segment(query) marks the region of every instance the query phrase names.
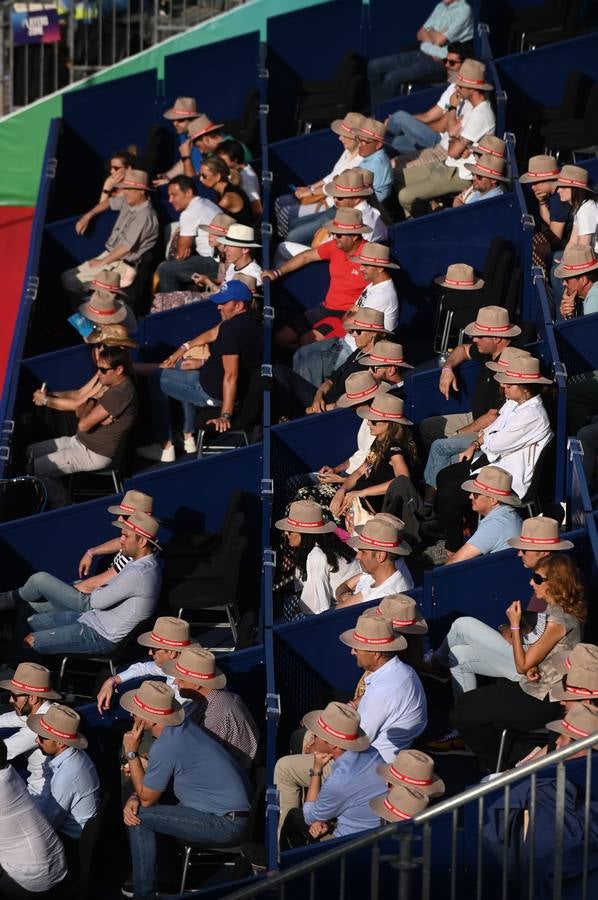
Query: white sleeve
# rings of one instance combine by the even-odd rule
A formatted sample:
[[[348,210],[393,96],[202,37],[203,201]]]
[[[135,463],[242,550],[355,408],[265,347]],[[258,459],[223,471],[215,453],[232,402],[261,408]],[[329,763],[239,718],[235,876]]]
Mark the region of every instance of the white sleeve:
[[[7,750],[7,759],[12,759],[23,753],[27,753],[35,748],[37,735],[33,731],[27,727],[23,727],[21,722],[21,728],[12,735],[4,740]]]
[[[538,410],[534,409],[513,417],[506,427],[498,431],[493,431],[491,425],[486,431],[482,451],[486,453],[490,461],[498,459],[505,453],[512,453],[532,445],[545,437],[550,430],[546,417],[541,415]]]
[[[437,100],[435,105],[444,110],[449,103],[457,87],[453,84],[449,84],[445,89],[438,100]]]
[[[261,199],[258,176],[250,166],[247,166],[241,170],[241,185],[247,196],[251,202]]]
[[[598,204],[594,201],[588,200],[579,208],[574,218],[574,223],[577,228],[578,236],[589,234],[593,234],[596,230],[598,222]]]
[[[330,608],[332,593],[328,566],[324,552],[316,547],[309,554],[307,558],[307,577],[301,595],[301,602],[311,613],[318,614]]]
[[[461,138],[476,144],[483,137],[488,134],[494,134],[496,122],[494,114],[488,102],[484,102],[473,108],[469,114],[465,116],[461,131]]]
[[[197,229],[197,222],[193,210],[188,207],[180,213],[179,222],[179,230],[180,236],[185,237],[195,236]]]
[[[164,673],[152,659],[145,662],[138,662],[133,664],[123,671],[118,673],[119,679],[123,682],[139,677],[150,676],[155,676],[166,677]]]

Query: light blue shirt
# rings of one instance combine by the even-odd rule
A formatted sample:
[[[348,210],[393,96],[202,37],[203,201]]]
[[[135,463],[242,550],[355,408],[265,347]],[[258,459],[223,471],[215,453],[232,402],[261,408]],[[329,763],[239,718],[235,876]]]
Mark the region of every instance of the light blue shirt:
[[[68,749],[49,760],[48,773],[50,780],[49,790],[42,796],[33,798],[39,808],[53,827],[59,832],[70,838],[78,839],[86,822],[96,814],[100,804],[100,783],[95,766],[88,755],[83,751],[70,746]]]
[[[598,283],[595,283],[584,300],[582,305],[583,315],[589,315],[598,312]]]
[[[456,0],[449,5],[438,3],[424,24],[425,28],[430,28],[446,36],[446,43],[441,46],[425,41],[420,44],[420,50],[429,55],[443,60],[448,54],[447,44],[453,42],[459,42],[472,41],[474,32],[473,25],[473,14],[471,8],[465,0]]]
[[[470,194],[465,201],[465,205],[500,196],[505,192],[505,188],[501,185],[497,185],[496,187],[492,188],[485,193],[475,190]]]
[[[522,520],[515,508],[504,504],[499,504],[481,519],[477,529],[467,543],[479,550],[481,554],[486,554],[500,551],[509,548],[508,540],[519,536],[521,530]]]
[[[381,201],[388,197],[391,192],[393,181],[393,174],[389,159],[383,148],[381,148],[372,154],[363,158],[361,165],[362,168],[367,169],[373,173],[373,186],[377,199]],[[364,238],[368,239],[367,234]]]
[[[130,562],[107,584],[92,591],[90,597],[90,610],[79,617],[78,621],[88,626],[113,643],[118,643],[141,622],[151,616],[157,604],[161,586],[161,573],[158,561],[154,553]]]
[[[332,765],[330,774],[323,784],[317,800],[304,803],[303,813],[306,824],[310,825],[316,821],[328,821],[336,817],[337,824],[334,830],[334,837],[342,837],[366,830],[379,827],[380,819],[369,806],[369,801],[386,793],[386,783],[376,771],[376,767],[382,764],[383,760],[378,751],[371,747],[361,752],[345,751]]]
[[[427,707],[425,694],[420,680],[415,671],[395,656],[377,670],[365,676],[366,689],[360,700],[358,709],[361,719],[361,726],[386,763],[391,762],[398,751],[410,747],[415,738],[425,729],[427,722]]]

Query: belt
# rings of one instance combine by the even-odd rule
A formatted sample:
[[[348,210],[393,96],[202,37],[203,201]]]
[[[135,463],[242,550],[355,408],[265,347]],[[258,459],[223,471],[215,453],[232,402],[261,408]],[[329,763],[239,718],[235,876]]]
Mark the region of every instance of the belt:
[[[224,816],[232,819],[241,818],[245,818],[249,816],[250,812],[247,810],[243,811],[229,811]]]

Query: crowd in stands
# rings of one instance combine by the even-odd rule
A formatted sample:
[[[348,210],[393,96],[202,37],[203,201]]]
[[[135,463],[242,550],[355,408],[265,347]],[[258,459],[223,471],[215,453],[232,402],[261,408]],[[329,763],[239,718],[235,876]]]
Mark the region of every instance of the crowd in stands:
[[[263,284],[267,282],[275,311],[272,407],[276,424],[344,409],[355,439],[346,459],[334,444],[322,447],[318,472],[295,472],[276,488],[283,515],[272,524],[278,554],[273,612],[277,623],[307,621],[354,605],[352,625],[336,635],[359,669],[350,699],[337,697],[295,722],[289,755],[280,755],[273,776],[280,795],[279,845],[286,850],[416,817],[448,789],[435,770],[433,756],[475,755],[484,775],[506,770],[598,730],[598,650],[583,631],[589,620],[588,587],[561,532],[564,511],[538,490],[553,479],[556,421],[553,381],[539,354],[534,326],[487,292],[483,276],[458,257],[430,284],[430,296],[453,302],[462,317],[457,340],[432,359],[436,325],[428,324],[428,368],[437,370],[439,413],[416,423],[405,414],[411,373],[419,357],[401,323],[400,261],[394,258],[388,230],[403,220],[493,199],[512,189],[507,144],[496,132],[493,85],[485,64],[473,57],[473,13],[466,0],[442,0],[417,33],[418,49],[369,62],[372,106],[331,122],[343,151],[315,181],[274,198],[273,268],[260,266],[262,202],[251,150],[201,112],[192,97],[178,97],[163,116],[179,136],[178,156],[166,172],[146,172],[129,150],[114,153],[97,204],[75,221],[77,235],[110,209],[117,215],[103,252],[62,273],[60,282],[73,324],[89,348],[95,374],[78,388],[62,392],[45,383],[33,392],[36,439],[26,449],[26,467],[44,486],[48,509],[70,504],[73,475],[120,468],[128,457],[165,465],[196,457],[198,425],[221,435],[240,426],[260,440]],[[114,753],[121,775],[123,817],[132,866],[122,894],[152,900],[169,870],[160,835],[229,846],[246,840],[265,738],[242,697],[231,692],[213,654],[194,639],[185,619],[162,614],[161,522],[151,496],[132,490],[107,509],[119,534],[84,550],[72,584],[40,571],[17,586],[5,571],[0,599],[2,661],[10,670],[0,685],[11,708],[0,716],[0,728],[12,730],[0,748],[0,898],[58,897],[79,866],[79,844],[88,822],[101,815],[107,792],[80,715],[51,684],[57,660],[69,653],[112,657],[135,642],[149,652],[103,680],[97,691],[98,714],[122,709]],[[598,201],[585,169],[544,154],[531,156],[520,179],[534,212],[533,262],[544,270],[554,321],[598,312]],[[480,618],[459,616],[432,647],[426,620],[409,592],[422,582],[424,569],[461,564],[515,548],[530,578],[531,599],[512,597],[498,630]],[[136,319],[199,303],[218,313],[212,326],[187,338],[160,363],[139,361]],[[590,371],[569,380],[567,431],[582,440],[587,485],[596,486],[598,373]],[[398,109],[382,122],[373,116],[377,105],[419,81],[444,84],[436,105],[413,115]],[[284,278],[305,268],[306,285],[321,261],[328,267],[329,284],[323,295],[309,289],[302,308],[284,296]],[[435,737],[427,706],[433,681],[451,686],[450,732]],[[445,414],[445,402],[459,391],[471,362],[478,366],[468,409]],[[530,515],[530,503],[541,500],[541,515]],[[504,827],[498,810],[489,827]],[[165,208],[173,219],[161,234]]]

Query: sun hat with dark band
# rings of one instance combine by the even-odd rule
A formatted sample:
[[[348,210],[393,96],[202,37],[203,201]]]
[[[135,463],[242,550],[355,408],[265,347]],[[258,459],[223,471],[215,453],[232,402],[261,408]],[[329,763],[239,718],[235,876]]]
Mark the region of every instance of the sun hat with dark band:
[[[130,516],[133,512],[140,511],[152,515],[153,506],[153,499],[151,496],[136,490],[131,490],[126,492],[119,504],[106,508],[110,514]]]
[[[172,107],[168,109],[163,113],[163,117],[169,120],[173,120],[192,119],[198,116],[195,98],[187,97],[177,97]]]
[[[413,425],[412,421],[406,418],[404,414],[404,401],[399,397],[391,393],[383,393],[374,397],[369,407],[365,407],[356,411],[359,417],[371,421],[380,421],[395,422],[405,425]]]
[[[151,186],[149,183],[149,177],[146,171],[138,169],[127,169],[123,178],[118,185],[119,189],[126,188],[147,191],[152,190]]]
[[[465,291],[474,291],[479,290],[484,287],[485,281],[481,278],[476,278],[474,268],[468,265],[461,263],[456,263],[448,266],[446,274],[433,279],[438,286],[452,290]]]
[[[505,370],[495,374],[494,379],[502,384],[553,384],[552,380],[541,375],[540,370],[540,363],[537,358],[531,356],[527,357],[519,357],[513,360],[511,365]]]
[[[136,511],[131,514],[127,520],[122,522],[116,521],[111,524],[122,531],[127,530],[131,531],[145,538],[158,549],[162,549],[156,539],[159,528],[159,522],[153,517],[144,512]]]
[[[472,88],[481,91],[490,91],[494,90],[493,86],[486,81],[486,68],[483,62],[473,59],[465,59],[462,64],[460,70],[457,74],[454,81],[455,85],[467,88]]]
[[[392,625],[387,619],[369,614],[362,614],[358,619],[354,628],[342,632],[339,636],[339,640],[347,646],[356,649],[373,652],[395,652],[407,648],[407,640],[401,635],[395,634]]]
[[[236,224],[236,220],[232,217],[224,213],[220,213],[215,215],[209,224],[200,224],[199,229],[207,232],[215,236],[222,237],[226,236],[227,232],[231,225]]]
[[[464,167],[470,172],[477,175],[500,181],[507,182],[511,179],[505,172],[506,162],[502,157],[495,157],[488,154],[482,154],[477,162],[473,163],[466,163]]]
[[[399,786],[404,786],[415,789],[426,796],[435,797],[440,796],[445,793],[445,784],[434,771],[434,760],[427,754],[421,751],[413,749],[400,750],[391,763],[379,766],[375,769],[386,782]]]
[[[181,651],[191,646],[190,629],[189,623],[182,619],[175,617],[158,617],[151,631],[141,634],[137,639],[138,644],[155,649],[163,649],[177,651]]]
[[[331,130],[338,135],[349,137],[355,137],[355,131],[365,122],[365,116],[359,113],[350,112],[345,115],[344,119],[339,119],[333,120],[330,126]]]
[[[508,539],[507,543],[514,548],[523,550],[550,551],[559,551],[571,549],[575,546],[571,541],[562,539],[559,532],[559,525],[557,521],[548,517],[540,516],[527,519],[523,522],[519,537]]]
[[[350,198],[356,198],[370,196],[373,192],[373,188],[364,182],[361,173],[352,169],[343,171],[324,186],[324,193],[330,197],[343,199]]]
[[[359,359],[360,365],[371,367],[380,366],[392,366],[411,369],[413,366],[405,362],[402,345],[391,341],[380,341],[374,347],[366,356]]]
[[[336,528],[335,522],[325,521],[320,504],[310,500],[301,500],[290,503],[288,516],[275,522],[275,527],[280,530],[308,534],[321,534],[334,532]]]
[[[382,244],[374,242],[366,242],[363,246],[358,254],[349,257],[349,261],[365,265],[383,268],[398,269],[401,267],[390,260],[390,251],[388,247]]]
[[[118,323],[104,323],[100,324],[96,324],[92,332],[84,338],[85,342],[93,345],[102,344],[106,346],[112,346],[132,348],[136,348],[139,346],[137,342],[131,339],[125,326]]]
[[[345,235],[354,235],[365,234],[372,231],[371,227],[363,223],[362,215],[359,210],[351,208],[335,210],[334,220],[326,226],[330,234]]]
[[[551,657],[551,661],[556,669],[563,675],[568,674],[571,669],[576,666],[588,669],[598,669],[598,649],[597,645],[580,642],[573,649],[556,653]]]
[[[518,358],[531,356],[530,352],[520,348],[509,346],[502,351],[496,361],[492,360],[485,363],[485,366],[493,372],[502,372],[507,370]]]
[[[555,157],[543,154],[534,156],[529,159],[528,166],[528,171],[522,174],[518,180],[522,183],[539,183],[545,181],[557,181],[560,171]]]
[[[123,295],[126,293],[120,287],[120,277],[119,273],[113,270],[104,269],[100,271],[96,277],[89,283],[100,292]]]
[[[41,736],[60,743],[80,749],[86,748],[88,744],[87,740],[79,731],[81,718],[79,714],[70,708],[60,704],[52,704],[48,710],[44,713],[30,715],[27,719],[27,725],[30,730]]]
[[[356,535],[348,539],[347,544],[354,549],[364,550],[383,551],[395,555],[408,555],[412,552],[410,546],[402,539],[399,527],[387,518],[381,518],[384,514],[373,516],[366,524],[355,527]]]
[[[353,373],[346,378],[345,383],[345,393],[336,401],[336,407],[345,408],[370,402],[378,392],[382,393],[389,390],[390,385],[384,383],[380,384],[375,380],[370,372],[366,369],[365,371]]]
[[[388,793],[369,801],[370,808],[381,818],[388,822],[404,821],[412,818],[425,810],[429,803],[428,797],[419,790],[410,786],[400,784],[392,787]]]
[[[473,145],[472,152],[479,155],[486,154],[498,158],[505,158],[506,142],[494,135],[487,135],[480,139],[478,143]]]
[[[219,690],[225,688],[227,680],[223,672],[216,667],[214,654],[208,650],[198,645],[194,645],[183,650],[177,659],[165,663],[162,667],[163,671],[171,677],[195,683],[199,686],[215,690]]]
[[[127,316],[127,309],[125,305],[122,301],[118,300],[111,294],[104,294],[96,291],[91,296],[89,300],[79,306],[78,312],[92,322],[100,324],[121,323]]]
[[[13,694],[29,695],[47,699],[57,700],[61,698],[61,694],[53,690],[50,685],[50,671],[41,664],[25,662],[18,665],[11,679],[0,681],[0,689],[11,692]]]
[[[560,263],[556,268],[554,272],[555,276],[561,279],[576,277],[598,269],[598,259],[592,247],[587,245],[581,245],[577,244],[565,249]]]
[[[388,595],[382,599],[376,610],[376,614],[390,621],[394,630],[406,634],[418,636],[428,633],[427,623],[421,614],[414,599],[405,594],[400,593]]]
[[[234,223],[229,226],[221,241],[224,246],[234,246],[250,248],[257,248],[262,245],[255,241],[255,233],[252,227],[244,225],[238,223]]]
[[[173,690],[163,682],[153,681],[145,681],[136,689],[126,692],[120,699],[120,704],[126,711],[147,721],[163,725],[179,725],[185,720],[185,714],[181,704],[175,699]]]
[[[365,750],[370,746],[370,741],[367,735],[360,726],[360,715],[353,707],[346,704],[334,701],[328,704],[326,708],[309,712],[303,718],[303,725],[311,732],[332,745],[343,749],[357,752]]]
[[[564,165],[560,171],[557,180],[557,187],[564,187],[577,188],[582,190],[586,190],[593,193],[593,191],[589,184],[589,175],[588,171],[581,167],[574,165]]]
[[[584,739],[590,735],[598,732],[598,708],[581,702],[573,705],[562,720],[555,720],[547,723],[545,727],[549,730],[568,737],[575,741]],[[594,745],[591,749],[596,749]]]
[[[190,140],[194,141],[211,132],[219,130],[223,127],[223,123],[213,124],[206,114],[200,114],[189,123],[188,130],[188,135]]]
[[[473,337],[487,337],[504,338],[515,337],[521,333],[520,327],[510,323],[508,311],[504,308],[499,306],[492,305],[483,307],[478,311],[476,321],[468,324],[464,329],[464,333]]]
[[[521,506],[521,500],[512,489],[512,475],[498,466],[489,465],[481,468],[475,473],[475,477],[462,483],[461,488],[468,493],[480,494],[511,506]]]

